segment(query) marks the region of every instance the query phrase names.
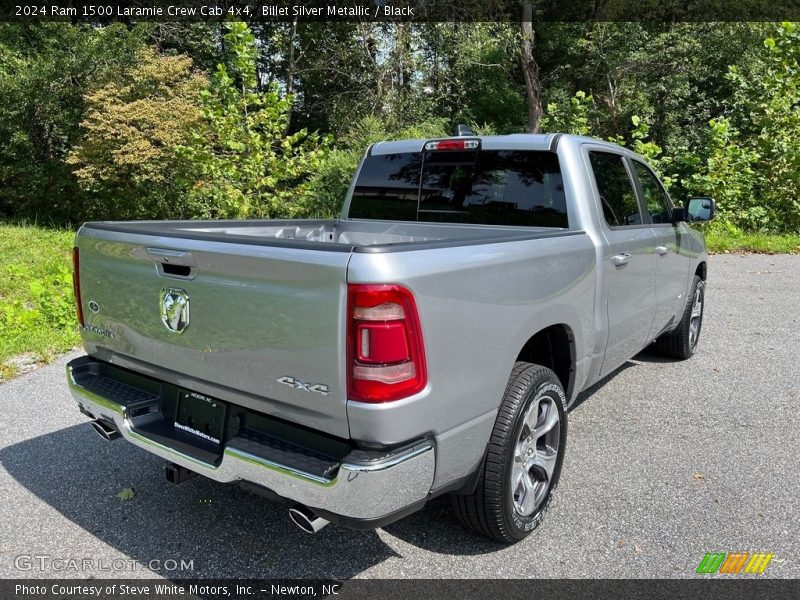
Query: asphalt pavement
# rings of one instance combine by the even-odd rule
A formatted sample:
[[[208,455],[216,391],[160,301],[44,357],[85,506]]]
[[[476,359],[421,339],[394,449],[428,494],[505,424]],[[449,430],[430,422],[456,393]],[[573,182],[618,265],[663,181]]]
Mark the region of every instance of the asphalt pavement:
[[[776,555],[762,577],[800,577],[800,256],[723,256],[710,260],[705,316],[698,355],[686,362],[671,362],[646,351],[585,393],[570,414],[567,452],[557,496],[542,526],[519,545],[500,547],[462,529],[443,500],[434,501],[420,512],[378,531],[358,532],[331,525],[312,537],[290,523],[285,508],[238,488],[197,477],[174,488],[164,481],[162,460],[123,441],[102,442],[71,400],[64,380],[64,364],[78,352],[0,386],[0,578],[25,577],[321,577],[326,578],[491,577],[692,577],[705,552],[763,551]],[[126,501],[116,496],[129,487],[134,496]]]

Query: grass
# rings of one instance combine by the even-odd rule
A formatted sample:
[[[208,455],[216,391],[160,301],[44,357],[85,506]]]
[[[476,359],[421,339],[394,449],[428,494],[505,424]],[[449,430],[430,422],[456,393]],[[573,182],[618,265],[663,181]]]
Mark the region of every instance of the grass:
[[[800,254],[800,234],[770,234],[746,232],[734,227],[713,223],[704,233],[709,253],[727,253],[746,252],[770,254]]]
[[[13,225],[0,223],[0,382],[13,376],[23,367],[48,361],[79,344],[79,337],[72,292],[70,252],[73,244],[74,232],[70,230],[46,228],[33,225]]]

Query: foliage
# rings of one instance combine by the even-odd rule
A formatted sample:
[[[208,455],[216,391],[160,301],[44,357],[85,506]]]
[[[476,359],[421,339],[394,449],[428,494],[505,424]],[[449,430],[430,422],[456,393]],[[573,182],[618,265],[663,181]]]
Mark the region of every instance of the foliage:
[[[526,103],[518,23],[470,23],[458,21],[437,23],[369,22],[264,22],[251,25],[218,22],[91,25],[0,23],[0,193],[0,215],[15,218],[29,214],[60,223],[90,218],[335,215],[359,158],[370,141],[440,121],[443,134],[457,123],[478,124],[483,132],[510,133],[524,128]],[[740,227],[768,231],[800,229],[798,197],[798,35],[793,24],[746,23],[542,22],[535,25],[534,56],[539,66],[545,128],[615,140],[643,154],[661,174],[678,203],[693,192],[717,196],[722,218]],[[202,71],[211,73],[209,84],[202,84]]]
[[[800,232],[800,117],[800,30],[795,23],[782,23],[774,28],[773,34],[764,41],[764,50],[753,65],[745,69],[730,66],[727,76],[734,89],[727,116],[710,121],[709,134],[710,151],[705,167],[692,176],[693,188],[700,193],[712,195],[718,199],[721,215],[735,225],[753,230],[772,232],[785,231]]]
[[[84,196],[66,160],[70,149],[80,136],[79,124],[84,114],[84,95],[91,87],[111,73],[124,72],[133,65],[136,51],[144,43],[145,31],[140,27],[129,28],[116,24],[101,28],[63,23],[1,23],[0,28],[0,107],[0,213],[14,217],[25,216],[60,222],[74,220],[81,214]]]
[[[24,352],[33,352],[39,361],[77,345],[78,337],[72,286],[70,256],[74,235],[73,231],[48,229],[32,226],[20,226],[0,225],[0,379],[14,372],[9,359]]]
[[[136,494],[134,489],[130,487],[126,487],[119,491],[115,496],[115,497],[124,502],[133,500]]]
[[[193,71],[191,59],[185,56],[165,56],[150,47],[138,52],[135,66],[120,76],[116,76],[85,95],[86,113],[81,125],[84,135],[68,156],[67,163],[75,167],[75,174],[92,203],[84,208],[85,217],[107,218],[109,214],[118,219],[191,217],[198,209],[189,203],[187,191],[194,178],[192,164],[177,153],[175,149],[188,143],[192,131],[197,128],[202,117],[200,106],[200,91],[208,86],[206,76]]]
[[[580,135],[586,135],[590,134],[589,111],[594,98],[579,89],[566,106],[553,102],[547,104],[545,115],[542,121],[542,131],[559,132]]]
[[[753,167],[759,158],[753,148],[744,147],[739,143],[740,131],[732,125],[730,118],[720,117],[709,122],[708,141],[708,156],[704,165],[698,165],[689,182],[689,186],[699,195],[709,195],[716,199],[720,218],[734,224],[752,229],[762,229],[766,223],[766,211],[756,194],[755,186],[757,175]]]
[[[325,152],[325,146],[318,137],[303,130],[292,133],[287,132],[291,98],[279,94],[277,86],[272,85],[263,91],[258,90],[256,75],[257,47],[251,30],[243,23],[226,23],[225,43],[227,50],[226,62],[219,64],[211,79],[211,87],[201,93],[203,121],[195,132],[190,143],[180,148],[179,155],[196,166],[200,177],[190,191],[190,198],[201,208],[197,216],[209,218],[289,217],[304,213],[308,198],[309,176],[316,171]]]
[[[670,189],[680,176],[670,171],[680,164],[682,157],[675,157],[664,154],[662,147],[651,138],[651,126],[637,115],[631,116],[632,129],[630,135],[632,139],[631,149],[645,158],[662,180],[666,188]],[[619,140],[621,144],[625,145],[624,140]]]

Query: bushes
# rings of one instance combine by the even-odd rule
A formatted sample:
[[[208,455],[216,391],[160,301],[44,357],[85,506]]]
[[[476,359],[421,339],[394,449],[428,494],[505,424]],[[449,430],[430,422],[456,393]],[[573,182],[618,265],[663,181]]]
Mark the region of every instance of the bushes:
[[[208,84],[207,77],[193,70],[191,60],[184,56],[164,56],[150,47],[139,51],[135,68],[90,91],[85,98],[87,109],[81,126],[85,134],[68,156],[67,163],[71,165],[90,202],[82,210],[84,219],[182,218],[192,216],[197,210],[188,197],[189,184],[194,178],[194,165],[179,155],[175,149],[189,141],[191,133],[201,122],[200,93]]]
[[[740,228],[768,232],[800,232],[800,63],[800,31],[794,23],[784,23],[775,27],[774,35],[764,40],[764,50],[756,63],[746,70],[730,67],[728,77],[734,88],[733,97],[726,109],[726,116],[710,121],[708,136],[709,145],[707,163],[690,177],[689,187],[696,193],[717,198],[721,218]]]
[[[118,77],[132,68],[137,49],[143,45],[144,31],[140,26],[129,27],[119,24],[102,27],[43,22],[39,23],[0,23],[0,167],[0,215],[17,219],[29,218],[47,222],[66,222],[79,219],[84,209],[85,193],[80,188],[71,167],[65,159],[82,134],[78,125],[84,116],[85,98],[88,91],[94,89],[110,75]]]
[[[259,92],[256,77],[257,48],[251,30],[243,23],[226,23],[227,32],[224,38],[228,53],[227,63],[218,65],[209,88],[201,93],[203,118],[189,143],[179,148],[179,155],[195,167],[198,176],[189,192],[191,200],[199,209],[193,216],[208,218],[274,218],[306,215],[310,175],[317,171],[325,153],[325,146],[319,138],[304,131],[288,133],[291,97],[281,96],[275,86]]]

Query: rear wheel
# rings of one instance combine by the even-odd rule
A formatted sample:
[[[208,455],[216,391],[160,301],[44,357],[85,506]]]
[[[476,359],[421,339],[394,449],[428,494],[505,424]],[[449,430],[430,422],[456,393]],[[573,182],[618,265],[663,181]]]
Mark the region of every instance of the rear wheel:
[[[486,457],[474,492],[469,495],[451,496],[451,502],[459,519],[469,528],[498,542],[511,543],[521,540],[540,524],[549,505],[558,482],[566,444],[566,396],[556,375],[548,368],[519,361],[514,367],[492,432]]]
[[[656,346],[660,353],[669,357],[684,360],[693,356],[697,349],[703,318],[705,282],[695,274],[691,293],[679,324],[674,331],[663,335],[656,340]]]

